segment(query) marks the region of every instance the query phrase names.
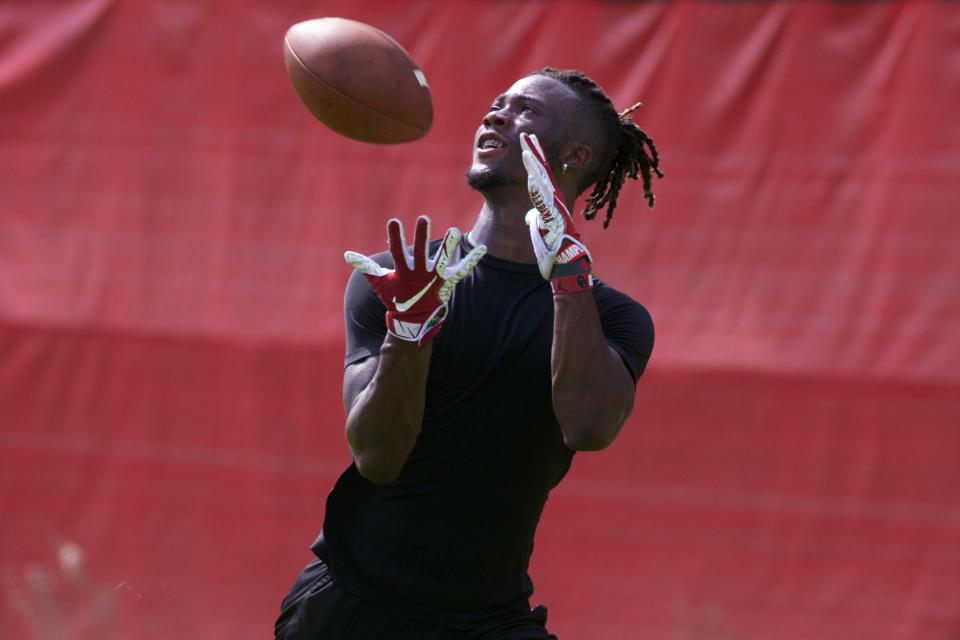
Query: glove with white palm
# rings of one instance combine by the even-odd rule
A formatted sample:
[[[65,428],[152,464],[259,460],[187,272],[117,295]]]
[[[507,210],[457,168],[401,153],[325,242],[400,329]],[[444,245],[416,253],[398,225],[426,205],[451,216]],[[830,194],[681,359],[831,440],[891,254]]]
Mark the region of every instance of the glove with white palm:
[[[534,207],[527,212],[525,219],[530,231],[531,240],[542,277],[550,281],[554,295],[589,291],[593,286],[590,253],[582,242],[571,215],[553,178],[551,169],[536,135],[521,132],[520,137],[523,161],[528,174],[528,190]]]
[[[486,246],[479,245],[457,263],[449,265],[450,258],[462,235],[457,228],[450,228],[446,233],[433,259],[427,259],[426,255],[430,231],[430,220],[426,215],[418,217],[412,251],[406,244],[401,221],[394,217],[387,223],[389,248],[395,265],[395,269],[385,269],[367,256],[351,251],[344,252],[344,259],[367,278],[376,294],[386,307],[386,324],[388,332],[402,340],[426,344],[438,333],[448,311],[448,302],[454,285],[464,278],[486,252]]]

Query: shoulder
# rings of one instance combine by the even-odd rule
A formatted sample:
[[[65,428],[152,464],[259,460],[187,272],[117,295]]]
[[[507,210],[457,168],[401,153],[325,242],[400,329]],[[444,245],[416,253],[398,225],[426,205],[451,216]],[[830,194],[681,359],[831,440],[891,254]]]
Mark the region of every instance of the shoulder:
[[[602,318],[606,315],[612,314],[628,316],[641,325],[648,325],[652,331],[653,324],[652,317],[645,307],[628,295],[612,287],[602,280],[595,278],[595,285],[593,291],[594,300]]]
[[[386,333],[385,316],[385,306],[376,294],[365,276],[357,270],[352,270],[345,289],[343,306],[346,336],[346,348],[345,367],[378,354]],[[393,261],[388,251],[369,256],[378,264],[385,268],[393,268]]]
[[[645,307],[627,295],[607,285],[601,281],[596,281],[593,291],[594,299],[599,313],[602,331],[609,345],[619,353],[635,382],[641,376],[652,353],[654,342],[654,328],[651,316]]]

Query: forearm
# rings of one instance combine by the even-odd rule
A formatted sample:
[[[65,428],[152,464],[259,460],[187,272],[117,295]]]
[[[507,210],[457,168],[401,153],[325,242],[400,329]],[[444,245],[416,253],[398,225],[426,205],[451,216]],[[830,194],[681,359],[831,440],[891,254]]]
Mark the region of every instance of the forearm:
[[[553,407],[567,446],[575,450],[595,450],[604,448],[612,442],[632,408],[634,389],[624,366],[618,355],[610,349],[602,332],[599,315],[592,295],[588,292],[574,294],[556,295],[554,299],[554,331],[551,362],[552,370],[552,399]]]
[[[421,347],[415,343],[403,341],[388,335],[382,347],[377,368],[370,381],[347,408],[346,434],[354,460],[361,474],[369,480],[378,484],[388,484],[398,477],[415,444],[420,431],[424,408],[426,382],[432,348],[429,344]]]

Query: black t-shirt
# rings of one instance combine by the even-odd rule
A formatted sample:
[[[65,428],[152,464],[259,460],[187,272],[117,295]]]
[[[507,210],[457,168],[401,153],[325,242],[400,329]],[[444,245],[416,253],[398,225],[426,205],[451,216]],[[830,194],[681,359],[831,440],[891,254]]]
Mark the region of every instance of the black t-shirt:
[[[568,470],[573,454],[564,444],[552,407],[550,358],[553,327],[552,290],[534,264],[520,264],[485,255],[466,278],[453,288],[447,319],[433,343],[421,433],[398,479],[385,487],[364,480],[353,464],[342,474],[328,498],[323,532],[317,544],[325,544],[334,576],[344,589],[387,607],[453,627],[468,627],[505,611],[527,606],[532,587],[527,571],[535,530],[548,494]],[[641,375],[653,347],[653,323],[643,306],[599,281],[592,291],[607,342],[620,354],[634,381]],[[385,309],[361,274],[353,273],[345,293],[346,366],[378,353],[386,334]],[[457,260],[472,248],[463,238],[452,260]],[[379,264],[393,268],[389,253],[372,256]]]

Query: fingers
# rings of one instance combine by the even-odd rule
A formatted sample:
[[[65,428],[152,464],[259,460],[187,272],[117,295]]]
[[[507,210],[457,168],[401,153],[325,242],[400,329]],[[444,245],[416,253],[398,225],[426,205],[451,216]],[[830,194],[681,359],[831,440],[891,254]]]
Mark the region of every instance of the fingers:
[[[553,210],[558,199],[556,186],[553,180],[549,165],[546,161],[545,155],[536,135],[521,133],[522,160],[528,174],[528,191],[533,205],[542,215],[546,222],[554,218],[557,212]]]
[[[446,233],[434,259],[429,270],[434,271],[444,277],[445,271],[451,255],[459,242],[462,233],[455,227],[451,227]]]
[[[444,277],[449,281],[454,284],[462,280],[487,252],[487,247],[484,245],[478,245],[471,250],[467,255],[458,262],[447,269]]]
[[[532,187],[535,181],[552,187],[552,181],[549,172],[549,165],[547,165],[529,149],[524,149],[521,153],[523,162],[528,174],[528,187]]]
[[[545,153],[535,134],[521,133],[522,158],[528,174],[528,190],[534,205],[546,215],[550,215],[549,207],[555,207],[568,218],[570,214],[563,200]]]
[[[528,151],[522,151],[522,160],[528,175],[528,191],[532,194],[536,191],[552,191],[552,183],[545,169],[532,153]]]
[[[544,184],[540,185],[541,189],[550,187],[552,192],[553,182],[550,167],[543,150],[536,135],[534,134],[521,133],[520,135],[522,154],[522,158],[529,177],[543,182]],[[528,186],[532,188],[534,186],[532,181],[528,181]]]
[[[412,252],[406,244],[402,223],[398,218],[391,218],[387,223],[389,248],[396,270],[435,272],[443,278],[448,279],[459,274],[458,280],[464,276],[480,259],[486,252],[486,247],[482,245],[475,248],[452,268],[447,267],[462,236],[461,231],[454,226],[447,230],[433,259],[428,261],[425,255],[429,246],[430,218],[425,215],[418,216]],[[367,275],[383,275],[392,271],[382,267],[368,257],[348,250],[344,255],[346,261],[356,269]]]
[[[427,270],[426,257],[426,253],[430,235],[430,218],[424,214],[418,217],[416,224],[413,251],[413,268],[416,270],[422,269]]]
[[[438,297],[446,305],[452,293],[453,287],[462,280],[487,252],[487,247],[484,245],[478,245],[466,256],[454,265],[446,268],[442,275],[444,282],[438,291]]]
[[[549,166],[546,160],[545,155],[537,137],[536,134],[528,134],[524,132],[520,134],[521,144],[522,150],[533,154],[540,163],[545,166]]]
[[[413,260],[405,241],[402,223],[398,218],[392,218],[387,222],[388,236],[388,242],[389,250],[393,258],[396,270],[413,270]]]
[[[391,271],[384,268],[365,255],[350,251],[344,252],[344,258],[348,264],[358,271],[366,275],[379,277],[387,274]]]

